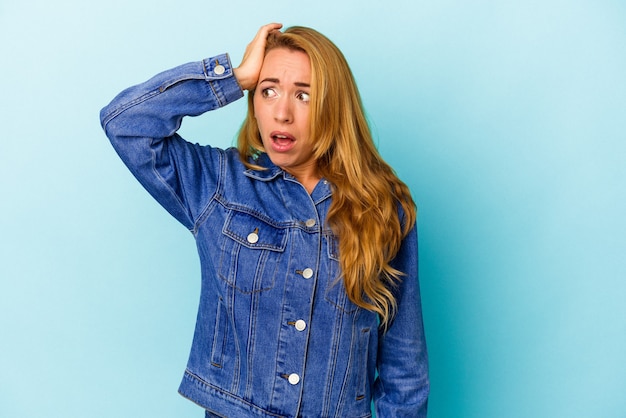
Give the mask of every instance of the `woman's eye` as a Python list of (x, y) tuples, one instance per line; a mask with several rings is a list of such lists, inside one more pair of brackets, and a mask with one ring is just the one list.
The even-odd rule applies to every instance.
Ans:
[(277, 96), (277, 94), (275, 90), (271, 88), (266, 88), (261, 91), (262, 98), (272, 98)]
[(307, 103), (310, 102), (310, 96), (308, 93), (304, 92), (299, 92), (297, 96), (298, 99), (302, 101)]

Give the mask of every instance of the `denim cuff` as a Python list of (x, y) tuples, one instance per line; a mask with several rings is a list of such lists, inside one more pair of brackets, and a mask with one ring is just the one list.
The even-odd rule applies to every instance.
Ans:
[(232, 65), (228, 54), (221, 54), (213, 57), (204, 59), (203, 62), (205, 77), (206, 81), (210, 84), (221, 106), (225, 106), (227, 104), (239, 99), (243, 96), (243, 91), (234, 75)]

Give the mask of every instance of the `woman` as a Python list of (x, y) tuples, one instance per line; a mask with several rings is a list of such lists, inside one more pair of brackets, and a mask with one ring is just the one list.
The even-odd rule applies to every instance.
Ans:
[[(206, 409), (206, 417), (370, 417), (372, 400), (378, 417), (425, 417), (429, 385), (418, 281), (415, 209), (408, 189), (375, 150), (352, 74), (341, 52), (327, 38), (310, 28), (294, 27), (280, 33), (280, 23), (263, 26), (248, 46), (240, 66), (233, 69), (227, 54), (176, 67), (119, 94), (101, 113), (101, 123), (117, 152), (145, 188), (195, 236), (201, 261), (202, 285), (198, 317), (189, 361), (179, 392)], [(248, 113), (238, 137), (238, 148), (224, 150), (185, 142), (176, 132), (184, 116), (203, 114), (241, 98), (248, 89)]]

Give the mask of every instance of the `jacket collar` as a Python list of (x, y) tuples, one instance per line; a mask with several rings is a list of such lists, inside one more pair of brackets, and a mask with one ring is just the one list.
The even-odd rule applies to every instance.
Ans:
[[(273, 163), (266, 153), (261, 153), (256, 159), (250, 158), (250, 162), (264, 168), (263, 170), (247, 169), (244, 171), (244, 175), (254, 179), (266, 182), (274, 179), (281, 175), (287, 180), (296, 181), (294, 177)], [(317, 204), (324, 200), (332, 195), (332, 188), (326, 179), (322, 179), (316, 188), (315, 188), (311, 197), (314, 201)]]
[(264, 168), (263, 170), (247, 169), (243, 172), (246, 176), (262, 181), (267, 181), (272, 180), (284, 172), (281, 168), (277, 166), (272, 162), (267, 154), (261, 153), (256, 159), (250, 158), (249, 162)]

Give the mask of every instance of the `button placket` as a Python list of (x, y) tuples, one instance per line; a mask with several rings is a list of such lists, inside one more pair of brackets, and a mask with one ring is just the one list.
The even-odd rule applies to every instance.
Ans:
[(290, 388), (283, 391), (280, 397), (277, 393), (274, 403), (289, 409), (292, 401), (301, 395), (306, 369), (307, 355), (306, 351), (312, 327), (312, 302), (315, 296), (316, 281), (320, 262), (320, 245), (323, 238), (321, 234), (320, 222), (316, 213), (307, 211), (300, 214), (293, 223), (293, 228), (289, 233), (293, 233), (294, 245), (298, 251), (291, 261), (294, 263), (285, 288), (283, 311), (284, 321), (281, 326), (279, 356), (277, 360), (280, 372), (277, 376), (284, 388)]

